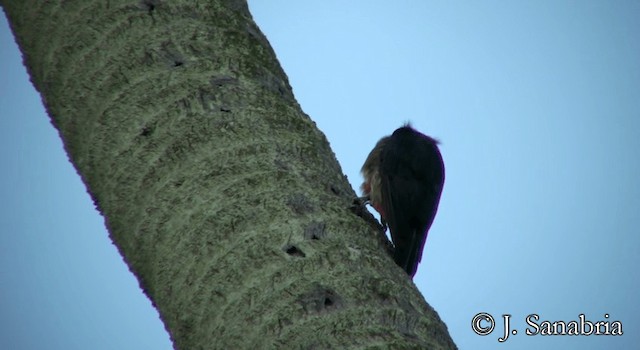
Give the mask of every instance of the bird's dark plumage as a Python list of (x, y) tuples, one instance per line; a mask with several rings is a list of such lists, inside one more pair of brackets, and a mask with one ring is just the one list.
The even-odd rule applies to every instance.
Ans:
[[(429, 230), (436, 214), (445, 178), (444, 164), (436, 140), (413, 129), (408, 124), (394, 131), (391, 136), (384, 138), (377, 144), (379, 157), (375, 162), (368, 159), (363, 168), (365, 183), (362, 188), (370, 188), (370, 198), (378, 197), (377, 203), (372, 199), (372, 203), (387, 223), (391, 232), (391, 237), (395, 247), (394, 260), (400, 266), (411, 276), (415, 275)], [(368, 171), (373, 175), (368, 178), (365, 168), (369, 162), (378, 165), (377, 171)], [(371, 186), (379, 180), (378, 188)], [(369, 157), (375, 153), (375, 148)], [(379, 175), (379, 179), (373, 178)]]

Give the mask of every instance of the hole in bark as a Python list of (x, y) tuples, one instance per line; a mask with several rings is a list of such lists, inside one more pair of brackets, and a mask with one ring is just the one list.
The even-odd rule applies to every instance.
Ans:
[(143, 0), (141, 3), (142, 7), (147, 10), (148, 14), (151, 15), (152, 15), (152, 13), (156, 8), (159, 2), (158, 0)]
[(141, 131), (140, 135), (143, 136), (148, 136), (152, 134), (153, 130), (153, 128), (149, 127), (144, 127)]
[(333, 305), (333, 301), (330, 297), (326, 297), (324, 303), (325, 307), (328, 307)]
[(343, 304), (342, 299), (335, 291), (319, 284), (314, 284), (308, 292), (301, 295), (298, 300), (301, 304), (304, 310), (308, 313), (315, 313), (330, 312), (342, 308)]
[(285, 252), (289, 255), (299, 257), (305, 257), (306, 255), (298, 248), (294, 245), (290, 245), (285, 247)]

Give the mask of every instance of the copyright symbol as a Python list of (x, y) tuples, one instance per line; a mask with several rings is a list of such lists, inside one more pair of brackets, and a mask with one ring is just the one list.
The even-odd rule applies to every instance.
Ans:
[[(475, 315), (472, 320), (471, 325), (472, 330), (478, 335), (485, 336), (489, 334), (494, 330), (495, 326), (495, 321), (493, 317), (489, 314), (485, 312), (482, 312)], [(483, 328), (482, 321), (489, 322), (488, 326), (484, 327)]]

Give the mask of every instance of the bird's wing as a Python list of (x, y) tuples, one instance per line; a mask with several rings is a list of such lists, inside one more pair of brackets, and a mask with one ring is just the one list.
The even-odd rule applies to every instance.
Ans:
[[(436, 214), (444, 179), (444, 167), (441, 155), (434, 140), (425, 136), (409, 139), (410, 144), (399, 145), (394, 137), (390, 139), (382, 154), (380, 173), (381, 177), (381, 188), (383, 209), (386, 214), (385, 218), (389, 226), (395, 248), (394, 259), (409, 275), (413, 276), (421, 259), (428, 232)], [(417, 150), (409, 155), (405, 150)]]

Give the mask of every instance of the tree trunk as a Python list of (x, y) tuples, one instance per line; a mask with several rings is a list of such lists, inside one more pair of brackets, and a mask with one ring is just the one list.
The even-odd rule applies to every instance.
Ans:
[(67, 153), (105, 219), (109, 234), (158, 311), (177, 349), (244, 349), (255, 348), (308, 349), (361, 347), (455, 349), (446, 327), (408, 278), (392, 261), (371, 225), (349, 210), (354, 195), (324, 136), (301, 110), (269, 44), (252, 19), (245, 0), (214, 1), (83, 1), (0, 0), (22, 51), (31, 78), (64, 142)]

